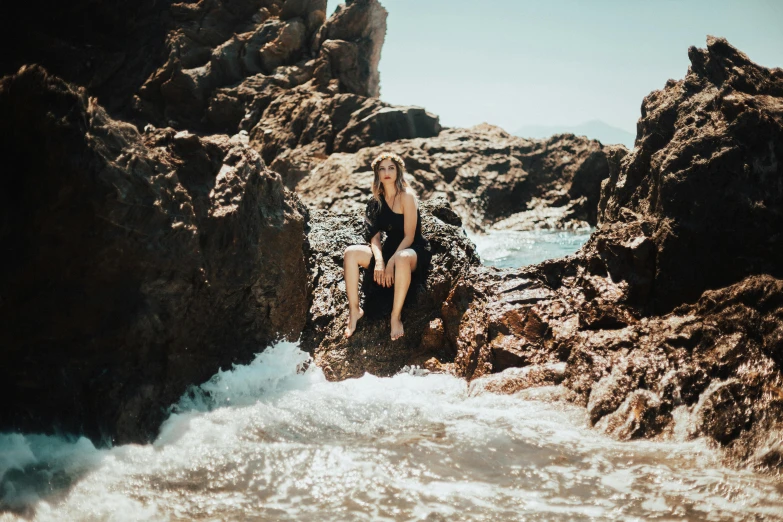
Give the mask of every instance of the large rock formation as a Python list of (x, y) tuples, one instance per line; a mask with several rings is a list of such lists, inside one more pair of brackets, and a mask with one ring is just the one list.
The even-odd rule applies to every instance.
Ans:
[[(295, 337), (304, 330), (304, 344), (316, 352), (319, 361), (347, 361), (333, 365), (334, 377), (354, 375), (362, 365), (341, 340), (342, 292), (318, 285), (339, 279), (339, 262), (323, 267), (315, 260), (339, 260), (348, 241), (326, 241), (339, 220), (348, 218), (347, 228), (358, 226), (356, 219), (309, 211), (282, 186), (293, 186), (332, 153), (351, 153), (395, 140), (438, 136), (438, 118), (419, 107), (395, 107), (380, 101), (378, 66), (387, 13), (376, 0), (349, 1), (326, 21), (323, 0), (204, 0), (197, 2), (94, 3), (76, 0), (39, 13), (33, 4), (14, 4), (14, 31), (2, 32), (19, 52), (5, 54), (0, 64), (3, 146), (6, 162), (24, 167), (9, 174), (2, 197), (3, 280), (2, 391), (20, 399), (0, 407), (0, 429), (79, 432), (96, 440), (137, 441), (152, 437), (167, 408), (189, 384), (200, 382), (230, 362), (243, 362), (278, 336)], [(437, 253), (428, 284), (407, 314), (428, 318), (426, 324), (408, 320), (406, 340), (388, 349), (398, 355), (377, 361), (373, 369), (384, 374), (418, 358), (412, 347), (420, 340), (441, 360), (455, 355), (445, 344), (439, 305), (478, 258), (448, 203), (425, 205), (425, 226)], [(388, 339), (387, 324), (367, 314), (364, 331), (351, 340)], [(571, 168), (555, 159), (546, 196), (562, 202), (562, 189), (554, 177)], [(483, 169), (517, 160), (493, 156), (473, 170), (474, 181)], [(588, 157), (595, 144), (570, 149), (568, 144), (551, 149)], [(38, 66), (18, 66), (35, 62), (55, 69), (65, 82)], [(445, 175), (462, 165), (455, 149), (452, 167), (443, 166)], [(336, 297), (328, 311), (317, 308), (329, 296)], [(500, 131), (490, 129), (482, 140), (488, 145)], [(428, 197), (449, 193), (447, 188), (426, 192)], [(315, 280), (306, 276), (306, 261)], [(469, 192), (468, 180), (458, 190)]]
[(617, 155), (615, 160), (618, 164), (602, 195), (600, 216), (604, 222), (617, 221), (625, 211), (633, 211), (655, 223), (652, 235), (656, 247), (653, 305), (656, 312), (666, 312), (683, 301), (694, 301), (705, 289), (722, 287), (737, 281), (745, 275), (766, 273), (783, 277), (783, 178), (783, 126), (783, 69), (769, 70), (754, 63), (723, 39), (709, 38), (707, 49), (689, 48), (691, 66), (685, 80), (668, 82), (663, 90), (653, 92), (645, 98), (638, 126), (637, 148), (627, 156)]
[[(290, 89), (303, 84), (304, 91), (317, 90), (332, 94), (346, 92), (365, 97), (377, 97), (379, 93), (379, 74), (377, 68), (386, 29), (386, 10), (375, 0), (359, 0), (342, 7), (325, 23), (326, 0), (248, 0), (240, 1), (204, 0), (199, 2), (173, 4), (168, 12), (173, 21), (167, 34), (165, 63), (147, 79), (136, 97), (137, 108), (154, 122), (164, 121), (174, 125), (201, 126), (210, 124), (236, 126), (252, 104), (254, 110)], [(252, 100), (253, 94), (262, 100)]]
[[(782, 264), (783, 200), (783, 70), (759, 67), (722, 39), (709, 37), (707, 49), (689, 49), (692, 65), (684, 81), (671, 82), (645, 99), (636, 148), (628, 155), (623, 148), (610, 152), (611, 177), (603, 184), (600, 209), (602, 224), (577, 254), (517, 270), (474, 269), (458, 284), (443, 306), (445, 341), (454, 348), (453, 372), (471, 379), (489, 379), (489, 374), (517, 366), (531, 367), (523, 377), (516, 371), (490, 379), (485, 388), (510, 391), (541, 382), (563, 382), (575, 401), (586, 406), (593, 423), (618, 438), (705, 435), (726, 448), (729, 456), (757, 467), (779, 469), (783, 462), (783, 373), (783, 281)], [(565, 361), (563, 371), (551, 371)]]
[(463, 218), (467, 227), (476, 230), (495, 229), (568, 228), (596, 225), (601, 182), (609, 176), (607, 154), (616, 149), (605, 148), (599, 142), (571, 135), (558, 135), (546, 140), (531, 140), (513, 136), (495, 126), (481, 124), (469, 129), (455, 128), (442, 131), (437, 137), (400, 140), (377, 147), (367, 147), (353, 154), (335, 153), (322, 160), (294, 186), (308, 205), (338, 212), (361, 210), (369, 197), (373, 176), (369, 166), (372, 157), (385, 150), (396, 152), (404, 158), (409, 172), (409, 180), (423, 199), (445, 197)]
[[(386, 28), (386, 11), (377, 0), (349, 0), (326, 20), (326, 0), (210, 0), (175, 2), (91, 2), (76, 0), (42, 10), (35, 4), (15, 4), (13, 16), (4, 16), (2, 36), (17, 53), (5, 53), (0, 61), (0, 75), (11, 74), (24, 64), (38, 63), (68, 81), (81, 85), (116, 117), (133, 121), (140, 129), (148, 123), (183, 130), (234, 134), (245, 129), (267, 164), (292, 147), (308, 148), (305, 157), (329, 154), (334, 150), (347, 151), (398, 139), (437, 135), (440, 130), (438, 118), (418, 107), (395, 107), (378, 99), (380, 91), (378, 65)], [(285, 174), (307, 169), (298, 163), (282, 160), (275, 169)]]
[(258, 154), (238, 137), (214, 136), (203, 138), (169, 128), (140, 135), (133, 126), (110, 119), (93, 98), (34, 65), (0, 81), (0, 150), (7, 165), (0, 200), (0, 242), (3, 252), (0, 274), (2, 328), (0, 334), (3, 362), (0, 368), (0, 390), (9, 398), (0, 408), (0, 430), (49, 431), (53, 429), (86, 434), (95, 440), (140, 441), (153, 436), (169, 405), (190, 385), (206, 380), (221, 366), (250, 360), (252, 355), (280, 336), (295, 339), (303, 328), (308, 307), (307, 275), (303, 251), (305, 219), (301, 203), (284, 188), (280, 176), (265, 167)]

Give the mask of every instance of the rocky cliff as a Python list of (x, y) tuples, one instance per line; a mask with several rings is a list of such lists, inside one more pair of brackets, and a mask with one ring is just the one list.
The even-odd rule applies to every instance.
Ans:
[[(359, 353), (346, 342), (318, 346), (319, 360), (337, 377), (379, 370), (377, 359), (385, 356), (387, 374), (404, 362), (416, 361), (433, 371), (448, 371), (473, 381), (472, 386), (505, 393), (543, 384), (564, 384), (570, 400), (585, 406), (595, 427), (621, 439), (706, 436), (725, 449), (730, 461), (778, 471), (783, 459), (783, 356), (783, 235), (783, 169), (779, 160), (783, 151), (783, 70), (761, 68), (723, 39), (708, 37), (707, 49), (689, 49), (692, 64), (686, 77), (650, 94), (643, 103), (636, 148), (630, 152), (622, 147), (605, 149), (610, 176), (603, 182), (598, 210), (599, 228), (576, 254), (516, 270), (501, 270), (468, 264), (440, 308), (429, 310), (419, 350), (394, 360), (387, 349)], [(335, 164), (334, 171), (349, 172), (356, 180), (334, 175), (302, 180), (303, 198), (333, 183), (341, 187), (333, 199), (321, 199), (321, 205), (350, 209), (368, 175), (361, 167), (369, 150), (352, 155), (333, 155), (323, 165)], [(408, 154), (415, 172), (428, 172), (427, 144), (465, 131), (449, 130), (437, 138), (393, 144)], [(386, 331), (370, 331), (362, 346), (384, 345)], [(335, 329), (345, 320), (334, 313), (330, 328)]]
[(308, 302), (308, 284), (304, 253), (306, 210), (284, 187), (280, 176), (266, 168), (258, 154), (238, 137), (217, 136), (201, 137), (171, 128), (141, 134), (131, 125), (111, 119), (86, 93), (32, 65), (0, 81), (0, 131), (4, 137), (0, 150), (11, 169), (4, 169), (4, 189), (0, 195), (0, 243), (3, 249), (0, 306), (3, 364), (0, 368), (0, 388), (12, 398), (0, 405), (0, 429), (51, 430), (85, 433), (95, 440), (138, 441), (153, 436), (168, 407), (189, 385), (208, 379), (219, 367), (252, 359), (252, 355), (280, 336), (295, 340), (304, 326)]
[[(510, 391), (535, 384), (562, 383), (572, 392), (571, 399), (586, 406), (596, 426), (617, 437), (707, 436), (723, 447), (735, 461), (778, 470), (783, 460), (780, 436), (783, 431), (783, 343), (783, 242), (783, 166), (783, 70), (759, 67), (723, 39), (709, 37), (706, 49), (690, 48), (691, 68), (683, 81), (671, 81), (644, 100), (635, 150), (617, 149), (609, 155), (610, 176), (603, 184), (599, 211), (600, 227), (576, 254), (514, 271), (474, 268), (447, 299), (442, 310), (446, 341), (456, 348), (452, 371), (469, 378), (487, 380), (492, 389)], [(529, 367), (524, 375), (512, 367)]]
[[(437, 135), (441, 128), (437, 117), (418, 107), (395, 107), (379, 100), (380, 84), (378, 65), (386, 28), (386, 11), (377, 0), (348, 1), (326, 20), (326, 0), (188, 0), (181, 2), (67, 2), (42, 11), (33, 4), (14, 4), (12, 15), (2, 18), (3, 37), (15, 51), (0, 58), (0, 75), (12, 74), (24, 64), (36, 63), (69, 82), (85, 87), (112, 116), (135, 123), (140, 128), (147, 124), (204, 133), (248, 131), (252, 144), (268, 164), (291, 147), (307, 148), (308, 156), (330, 154), (333, 150), (348, 151), (402, 138)], [(284, 174), (305, 167), (281, 160), (277, 169)]]

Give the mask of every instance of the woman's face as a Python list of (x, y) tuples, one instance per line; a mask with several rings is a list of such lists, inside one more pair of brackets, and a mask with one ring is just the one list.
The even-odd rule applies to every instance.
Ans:
[(378, 172), (381, 183), (393, 183), (396, 181), (397, 175), (398, 170), (396, 165), (393, 160), (389, 159), (383, 159), (379, 165)]

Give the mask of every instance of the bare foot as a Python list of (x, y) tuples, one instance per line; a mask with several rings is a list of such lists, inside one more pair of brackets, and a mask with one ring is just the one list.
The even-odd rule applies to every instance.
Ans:
[(391, 319), (391, 339), (394, 340), (401, 338), (404, 334), (403, 324), (400, 317), (396, 317), (392, 316)]
[(357, 309), (350, 308), (349, 311), (348, 325), (345, 330), (344, 334), (346, 338), (350, 337), (355, 331), (357, 322), (364, 314), (363, 308), (358, 307)]

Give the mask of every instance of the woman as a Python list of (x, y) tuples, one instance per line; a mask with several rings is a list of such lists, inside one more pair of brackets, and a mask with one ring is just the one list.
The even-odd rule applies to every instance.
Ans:
[[(404, 332), (401, 316), (402, 307), (414, 272), (425, 275), (431, 259), (430, 243), (422, 236), (420, 215), (416, 195), (404, 179), (404, 164), (401, 157), (393, 153), (382, 153), (370, 163), (374, 174), (372, 189), (373, 199), (368, 203), (365, 215), (366, 237), (371, 245), (351, 245), (344, 252), (344, 276), (349, 306), (349, 317), (344, 336), (349, 337), (354, 333), (358, 319), (365, 313), (359, 305), (359, 266), (373, 270), (373, 279), (375, 283), (385, 287), (394, 287), (391, 321), (391, 339), (395, 340), (403, 336)], [(386, 240), (381, 244), (381, 231), (386, 232)]]

